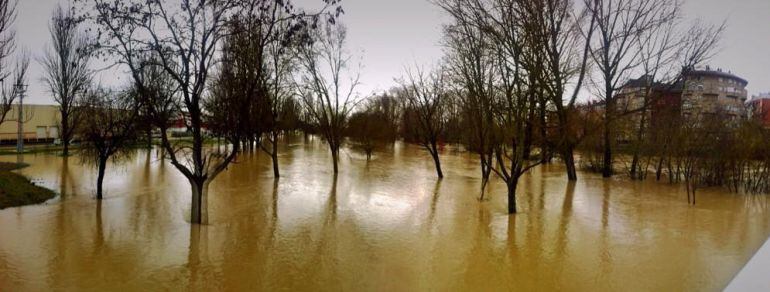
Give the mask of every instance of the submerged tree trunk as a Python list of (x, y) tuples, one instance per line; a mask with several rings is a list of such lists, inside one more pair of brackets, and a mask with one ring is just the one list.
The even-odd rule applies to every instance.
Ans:
[(331, 144), (330, 143), (330, 148), (332, 156), (333, 164), (333, 172), (334, 174), (338, 174), (338, 170), (339, 152), (339, 147), (335, 145)]
[(530, 118), (526, 123), (525, 128), (525, 132), (523, 142), (523, 158), (524, 160), (528, 160), (530, 159), (532, 150), (531, 151), (533, 136), (533, 128), (531, 120), (534, 114), (533, 110), (531, 110), (530, 113)]
[(610, 124), (609, 120), (605, 120), (605, 125), (603, 141), (603, 161), (602, 176), (606, 178), (611, 177), (613, 173), (612, 153), (611, 136)]
[(636, 149), (633, 155), (630, 168), (630, 177), (633, 179), (640, 179), (642, 173), (638, 173), (637, 169), (639, 168), (639, 154)]
[(441, 166), (440, 159), (438, 154), (438, 150), (437, 146), (435, 142), (432, 142), (429, 151), (434, 161), (434, 163), (436, 170), (438, 178), (441, 179), (444, 177), (443, 172)]
[(191, 217), (190, 219), (192, 224), (208, 224), (208, 218), (206, 209), (207, 207), (207, 200), (209, 180), (199, 179), (190, 179), (192, 189), (191, 208)]
[(106, 157), (100, 157), (98, 163), (98, 167), (97, 188), (97, 197), (98, 201), (103, 199), (103, 182), (105, 175), (106, 166), (108, 158)]
[(541, 106), (539, 106), (539, 126), (541, 141), (540, 145), (541, 149), (541, 155), (540, 160), (543, 164), (547, 163), (551, 163), (553, 156), (553, 151), (548, 139), (547, 126), (545, 103), (544, 101), (541, 101)]
[(151, 149), (153, 146), (152, 127), (148, 127), (147, 131), (146, 132), (147, 145), (146, 145), (148, 149)]
[(275, 131), (273, 131), (272, 136), (272, 149), (271, 156), (274, 174), (274, 178), (278, 178), (280, 175), (278, 160), (278, 133)]
[[(642, 149), (642, 145), (644, 137), (644, 133), (646, 125), (646, 111), (642, 111), (639, 126), (636, 133), (636, 144), (634, 148), (634, 151), (631, 164), (630, 175), (632, 179), (643, 179), (647, 170), (640, 167), (640, 157)], [(647, 98), (645, 98), (644, 102), (645, 106), (648, 103)], [(646, 94), (649, 95), (649, 93)]]
[(576, 167), (574, 157), (574, 148), (570, 145), (565, 146), (562, 154), (565, 165), (568, 178), (569, 181), (576, 181), (577, 179)]
[(68, 156), (69, 154), (70, 135), (69, 119), (68, 114), (62, 112), (62, 118), (61, 122), (62, 130), (61, 140), (63, 147), (63, 156)]
[(485, 196), (485, 189), (489, 181), (492, 170), (492, 154), (486, 155), (480, 152), (480, 163), (482, 175), (481, 194), (478, 200), (483, 200)]
[(664, 157), (662, 156), (661, 156), (658, 161), (658, 163), (656, 167), (656, 181), (660, 181), (661, 179), (662, 172), (663, 166), (663, 161)]
[(517, 213), (516, 195), (516, 191), (518, 182), (518, 179), (511, 178), (509, 182), (505, 183), (507, 184), (508, 196), (508, 212), (509, 214), (513, 214)]
[(276, 178), (280, 177), (280, 174), (278, 160), (278, 154), (277, 149), (274, 149), (272, 153), (271, 152), (272, 161), (274, 176)]
[(611, 177), (613, 174), (612, 137), (612, 119), (614, 115), (614, 105), (613, 86), (606, 80), (605, 91), (606, 96), (605, 103), (605, 108), (603, 124), (604, 127), (603, 132), (603, 159), (602, 176), (606, 178)]

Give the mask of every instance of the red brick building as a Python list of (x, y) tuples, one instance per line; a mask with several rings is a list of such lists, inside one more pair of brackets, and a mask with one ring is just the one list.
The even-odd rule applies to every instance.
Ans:
[(766, 93), (762, 93), (758, 95), (752, 97), (752, 99), (747, 102), (747, 106), (749, 109), (750, 114), (752, 118), (760, 120), (764, 126), (770, 128), (770, 92)]

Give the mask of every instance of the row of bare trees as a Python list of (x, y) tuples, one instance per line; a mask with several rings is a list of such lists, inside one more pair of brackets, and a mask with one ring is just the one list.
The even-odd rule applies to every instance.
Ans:
[[(153, 129), (158, 130), (165, 158), (190, 181), (192, 195), (191, 223), (205, 223), (208, 185), (235, 160), (239, 152), (257, 147), (272, 157), (275, 177), (279, 176), (278, 155), (281, 132), (297, 129), (302, 122), (323, 135), (333, 152), (335, 173), (344, 126), (358, 99), (354, 92), (357, 81), (349, 83), (350, 90), (343, 93), (343, 71), (349, 68), (347, 54), (344, 50), (345, 30), (335, 21), (343, 13), (338, 0), (322, 0), (322, 9), (311, 13), (300, 10), (288, 1), (256, 0), (152, 1), (76, 0), (77, 13), (54, 18), (51, 27), (54, 48), (45, 59), (48, 75), (46, 79), (62, 109), (63, 126), (67, 120), (65, 112), (73, 100), (80, 100), (75, 109), (81, 118), (79, 136), (98, 163), (101, 183), (105, 162), (111, 157), (120, 157), (121, 150), (138, 139), (135, 133), (144, 128), (150, 141)], [(124, 90), (99, 90), (89, 87), (92, 72), (88, 70), (89, 58), (98, 56), (129, 74), (131, 82)], [(169, 128), (181, 126), (187, 129), (190, 137), (178, 139), (169, 136)], [(79, 30), (70, 28), (84, 23), (93, 39), (81, 43)], [(227, 147), (211, 147), (206, 144), (208, 138), (225, 139)], [(66, 25), (59, 25), (58, 18), (65, 19)], [(321, 72), (331, 67), (331, 72)]]
[[(404, 114), (413, 118), (407, 122), (416, 134), (412, 140), (424, 146), (433, 157), (439, 178), (443, 176), (436, 148), (437, 141), (454, 139), (479, 156), (482, 182), (482, 197), (490, 175), (495, 175), (508, 185), (509, 212), (516, 212), (515, 195), (518, 179), (531, 168), (541, 163), (548, 163), (555, 156), (563, 160), (568, 180), (577, 180), (575, 152), (587, 137), (598, 135), (603, 142), (592, 150), (601, 153), (599, 170), (606, 177), (613, 175), (615, 139), (620, 126), (615, 123), (624, 117), (647, 110), (658, 101), (650, 92), (638, 108), (621, 108), (617, 106), (618, 90), (635, 74), (646, 76), (651, 84), (680, 84), (688, 72), (709, 59), (714, 53), (724, 26), (711, 26), (698, 22), (688, 26), (682, 21), (681, 0), (624, 0), (614, 1), (592, 0), (577, 1), (559, 0), (443, 0), (435, 2), (451, 16), (451, 22), (445, 26), (444, 41), (447, 56), (434, 72), (408, 72), (403, 80)], [(600, 100), (593, 107), (600, 108), (594, 116), (585, 115), (578, 100), (581, 93), (594, 93)], [(639, 126), (639, 137), (650, 122), (643, 119)], [(636, 153), (633, 169), (639, 169), (639, 157)], [(456, 133), (448, 133), (449, 128), (460, 130)]]
[(456, 139), (468, 149), (478, 155), (481, 172), (483, 199), (484, 189), (492, 174), (504, 181), (508, 190), (508, 211), (513, 214), (517, 211), (515, 195), (519, 178), (530, 169), (542, 163), (550, 161), (554, 154), (560, 155), (567, 166), (569, 180), (577, 179), (574, 157), (574, 151), (579, 141), (573, 118), (578, 94), (588, 73), (589, 45), (595, 30), (597, 17), (587, 8), (578, 9), (571, 1), (548, 0), (536, 1), (502, 0), (443, 0), (436, 3), (451, 16), (452, 22), (445, 26), (444, 42), (446, 49), (444, 63), (436, 72), (408, 74), (404, 92), (409, 105), (421, 122), (422, 141), (433, 156), (441, 178), (439, 155), (434, 155), (435, 143), (444, 128), (462, 129)]
[[(347, 138), (370, 158), (375, 148), (400, 138), (423, 146), (433, 159), (438, 178), (444, 177), (440, 159), (441, 143), (459, 143), (479, 157), (482, 196), (492, 174), (507, 185), (508, 212), (517, 213), (516, 194), (519, 178), (532, 168), (557, 156), (565, 165), (568, 180), (577, 180), (575, 152), (587, 137), (600, 135), (601, 171), (607, 176), (612, 175), (614, 141), (620, 118), (644, 111), (655, 100), (651, 93), (640, 109), (616, 108), (617, 90), (633, 74), (644, 73), (652, 82), (677, 80), (711, 56), (722, 29), (698, 24), (682, 31), (679, 0), (582, 0), (440, 0), (435, 3), (452, 17), (445, 27), (443, 41), (446, 53), (440, 65), (428, 70), (418, 67), (408, 70), (394, 91), (366, 100), (358, 94), (359, 77), (354, 58), (345, 48), (346, 31), (338, 19), (342, 13), (339, 0), (323, 0), (321, 9), (309, 14), (287, 1), (255, 0), (76, 0), (79, 13), (57, 10), (51, 22), (52, 45), (42, 62), (48, 71), (45, 79), (60, 106), (65, 154), (75, 128), (99, 166), (101, 183), (107, 159), (121, 157), (121, 150), (138, 139), (136, 132), (145, 129), (151, 142), (153, 130), (158, 130), (166, 159), (190, 181), (192, 197), (191, 222), (205, 223), (208, 186), (243, 151), (263, 151), (272, 157), (274, 177), (280, 177), (278, 158), (282, 134), (298, 130), (318, 134), (328, 143), (335, 175), (339, 170), (340, 151)], [(131, 75), (130, 83), (125, 90), (106, 90), (93, 85), (89, 62), (98, 56)], [(577, 101), (581, 93), (594, 90), (601, 99), (602, 110), (596, 116), (584, 115)], [(173, 125), (186, 127), (189, 137), (175, 140), (167, 131)], [(210, 147), (208, 138), (225, 139), (227, 147)], [(642, 140), (650, 122), (643, 119), (638, 128)], [(640, 171), (643, 152), (637, 152), (633, 169)]]

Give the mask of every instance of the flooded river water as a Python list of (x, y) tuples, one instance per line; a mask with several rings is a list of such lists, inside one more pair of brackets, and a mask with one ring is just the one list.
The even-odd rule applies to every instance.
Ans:
[[(490, 185), (488, 201), (478, 202), (480, 181), (477, 160), (470, 154), (446, 149), (442, 155), (446, 177), (438, 182), (430, 157), (418, 147), (401, 144), (375, 154), (371, 163), (353, 150), (343, 151), (340, 174), (336, 178), (331, 174), (330, 157), (322, 141), (301, 139), (286, 146), (280, 157), (281, 179), (274, 181), (269, 156), (262, 154), (244, 155), (211, 185), (209, 200), (209, 225), (199, 227), (188, 224), (190, 199), (188, 183), (173, 167), (158, 160), (156, 151), (140, 151), (122, 165), (110, 165), (105, 182), (106, 198), (101, 204), (94, 199), (95, 170), (73, 157), (66, 159), (48, 154), (26, 155), (21, 159), (32, 165), (20, 172), (62, 195), (42, 205), (0, 210), (0, 291), (86, 290), (90, 291), (163, 290), (413, 291), (418, 290), (495, 291), (499, 290), (642, 291), (717, 291), (723, 289), (770, 234), (770, 205), (764, 197), (735, 195), (719, 190), (700, 190), (697, 206), (689, 206), (683, 188), (653, 181), (633, 182), (623, 178), (607, 179), (581, 172), (577, 183), (568, 183), (559, 164), (536, 168), (522, 179), (518, 197), (521, 214), (507, 216), (504, 185), (496, 180)], [(16, 161), (16, 156), (1, 156), (0, 161)]]

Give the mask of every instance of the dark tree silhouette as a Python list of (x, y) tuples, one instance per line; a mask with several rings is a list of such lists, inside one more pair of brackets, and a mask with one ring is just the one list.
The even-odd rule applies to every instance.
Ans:
[(441, 165), (438, 145), (444, 134), (448, 116), (445, 110), (450, 100), (447, 73), (440, 67), (430, 73), (418, 68), (413, 72), (407, 70), (406, 77), (401, 82), (402, 87), (400, 91), (401, 98), (404, 105), (404, 131), (408, 140), (417, 143), (426, 149), (433, 159), (438, 178), (444, 177)]
[(360, 74), (352, 72), (350, 80), (344, 80), (349, 73), (350, 57), (345, 50), (346, 31), (343, 25), (328, 23), (314, 31), (315, 40), (300, 49), (300, 62), (302, 70), (298, 87), (300, 98), (304, 103), (306, 111), (311, 122), (328, 144), (331, 152), (334, 174), (338, 173), (339, 152), (342, 145), (345, 126), (348, 119), (361, 99), (355, 91), (359, 83)]
[(129, 147), (135, 138), (139, 107), (134, 97), (128, 92), (114, 92), (106, 89), (99, 88), (89, 91), (79, 99), (78, 106), (83, 114), (82, 125), (77, 129), (82, 139), (81, 157), (87, 162), (95, 163), (98, 170), (96, 195), (99, 200), (103, 199), (103, 183), (107, 164), (110, 160), (115, 161), (128, 155)]
[[(15, 50), (15, 32), (13, 25), (16, 19), (16, 10), (17, 0), (0, 0), (0, 81), (4, 81), (13, 75), (15, 75), (11, 81), (23, 81), (26, 74), (27, 64), (26, 57), (22, 56), (16, 66), (16, 72), (9, 70), (12, 65), (9, 65), (9, 59)], [(14, 85), (19, 83), (15, 82), (3, 82), (7, 85), (2, 88), (0, 99), (0, 125), (4, 122), (8, 113), (12, 110), (14, 102), (18, 94), (17, 89)]]

